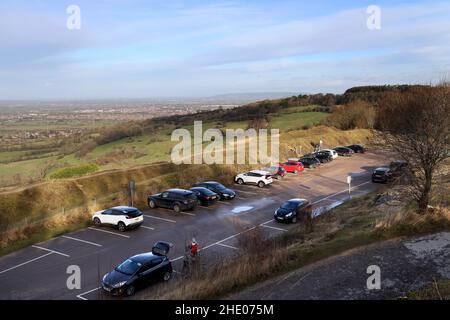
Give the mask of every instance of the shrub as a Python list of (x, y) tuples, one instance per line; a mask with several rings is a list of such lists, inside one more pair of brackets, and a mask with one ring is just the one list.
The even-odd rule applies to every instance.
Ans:
[(342, 130), (348, 130), (357, 128), (368, 129), (372, 129), (374, 125), (376, 113), (374, 107), (366, 102), (360, 101), (356, 101), (346, 105), (334, 107), (331, 115), (326, 118), (325, 123), (326, 125), (335, 127)]
[(99, 167), (95, 164), (85, 164), (87, 165), (83, 165), (65, 168), (59, 170), (52, 174), (51, 174), (50, 178), (55, 179), (65, 179), (84, 175), (98, 171)]

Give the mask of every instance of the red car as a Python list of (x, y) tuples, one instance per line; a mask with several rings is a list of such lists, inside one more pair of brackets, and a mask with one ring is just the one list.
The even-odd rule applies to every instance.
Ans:
[(289, 162), (281, 163), (280, 166), (283, 167), (286, 171), (287, 172), (291, 172), (295, 174), (297, 174), (303, 171), (304, 169), (304, 167), (302, 163), (298, 161), (287, 161)]

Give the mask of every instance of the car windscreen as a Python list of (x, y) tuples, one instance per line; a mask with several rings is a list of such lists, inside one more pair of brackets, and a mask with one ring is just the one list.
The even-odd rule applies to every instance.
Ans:
[(133, 217), (137, 217), (143, 214), (142, 213), (142, 212), (138, 210), (125, 210), (122, 212), (128, 216)]
[(202, 189), (200, 192), (204, 195), (209, 196), (215, 195), (215, 193), (214, 192), (210, 190), (205, 188), (206, 189)]
[(297, 203), (288, 201), (284, 203), (283, 203), (281, 207), (283, 209), (292, 210), (296, 208), (297, 207)]
[(115, 268), (115, 270), (121, 273), (128, 275), (132, 275), (136, 273), (140, 267), (142, 265), (139, 263), (137, 263), (129, 259), (128, 259)]
[(219, 190), (225, 190), (226, 188), (226, 187), (219, 183), (210, 184), (213, 186), (213, 187)]
[(196, 198), (196, 195), (192, 192), (187, 193), (183, 194), (183, 198), (188, 199), (192, 199)]

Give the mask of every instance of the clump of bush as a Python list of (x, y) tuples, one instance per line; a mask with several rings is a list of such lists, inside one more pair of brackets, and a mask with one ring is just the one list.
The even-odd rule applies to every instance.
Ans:
[(69, 167), (61, 169), (50, 175), (50, 178), (55, 179), (65, 179), (84, 175), (98, 171), (99, 169), (98, 165), (94, 164), (86, 164), (84, 165)]
[(374, 107), (366, 102), (362, 101), (355, 101), (345, 105), (333, 107), (332, 114), (325, 119), (324, 124), (328, 126), (333, 126), (339, 129), (344, 130), (349, 130), (357, 128), (366, 129), (372, 129), (374, 126), (376, 114), (376, 111)]

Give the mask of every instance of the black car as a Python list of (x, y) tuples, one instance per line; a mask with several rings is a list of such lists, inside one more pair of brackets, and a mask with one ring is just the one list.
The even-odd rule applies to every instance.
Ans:
[(365, 151), (365, 147), (362, 147), (364, 146), (357, 144), (353, 144), (355, 145), (350, 145), (345, 147), (348, 148), (354, 151), (354, 153), (364, 153)]
[(189, 189), (196, 195), (198, 202), (199, 205), (208, 206), (213, 204), (220, 198), (219, 195), (212, 191), (206, 188), (202, 187), (194, 187)]
[(377, 182), (386, 183), (392, 181), (394, 177), (392, 172), (389, 168), (385, 167), (381, 167), (376, 169), (375, 169), (372, 175), (372, 182)]
[(169, 189), (169, 190), (156, 194), (148, 196), (148, 205), (152, 208), (160, 207), (172, 209), (177, 212), (184, 210), (190, 210), (195, 208), (197, 204), (197, 198), (193, 191), (181, 189)]
[(275, 211), (274, 216), (275, 221), (285, 221), (289, 222), (296, 223), (299, 216), (302, 215), (307, 215), (312, 216), (312, 205), (308, 200), (304, 199), (292, 199), (285, 202)]
[(409, 171), (409, 165), (407, 161), (401, 160), (395, 160), (390, 163), (389, 167), (393, 175), (397, 177), (401, 176)]
[(159, 241), (152, 247), (152, 252), (139, 254), (129, 258), (116, 267), (114, 270), (104, 275), (101, 284), (103, 290), (112, 295), (123, 295), (130, 296), (134, 294), (136, 290), (144, 288), (158, 281), (168, 281), (171, 277), (173, 271), (171, 263), (167, 256), (172, 244), (167, 242)]
[(309, 156), (317, 158), (321, 163), (325, 163), (330, 162), (334, 159), (333, 158), (330, 151), (322, 150), (324, 151), (320, 151), (310, 154), (304, 156)]
[(335, 150), (338, 154), (340, 156), (350, 156), (355, 152), (351, 149), (346, 147), (337, 147), (332, 150)]
[(297, 160), (303, 164), (305, 168), (314, 168), (319, 166), (321, 162), (320, 161), (320, 160), (314, 157), (310, 156), (306, 157), (302, 157)]
[(222, 200), (226, 200), (235, 198), (236, 194), (232, 189), (227, 188), (218, 182), (214, 181), (206, 181), (208, 182), (203, 182), (195, 184), (194, 187), (203, 187), (208, 189), (214, 192), (219, 195), (221, 201)]

